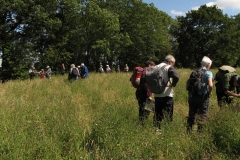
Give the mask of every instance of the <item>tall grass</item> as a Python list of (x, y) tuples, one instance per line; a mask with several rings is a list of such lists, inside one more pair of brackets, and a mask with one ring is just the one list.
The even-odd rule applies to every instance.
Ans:
[(154, 159), (158, 160), (165, 159), (236, 159), (240, 159), (240, 115), (233, 106), (229, 106), (220, 111), (218, 107), (215, 92), (211, 98), (211, 103), (209, 113), (209, 118), (204, 131), (201, 133), (194, 132), (188, 136), (186, 133), (186, 119), (188, 111), (187, 94), (185, 87), (185, 83), (191, 71), (187, 69), (178, 69), (181, 77), (179, 82), (175, 89), (174, 119), (172, 123), (162, 122), (162, 131), (160, 135), (153, 126), (153, 116), (152, 112), (143, 127), (138, 120), (138, 105), (135, 96), (135, 90), (131, 85), (129, 81), (131, 73), (111, 74), (104, 74), (90, 73), (90, 78), (71, 82), (67, 81), (67, 76), (53, 76), (51, 80), (45, 79), (38, 79), (22, 81), (10, 81), (1, 85), (0, 98), (0, 159), (92, 159), (145, 159)]

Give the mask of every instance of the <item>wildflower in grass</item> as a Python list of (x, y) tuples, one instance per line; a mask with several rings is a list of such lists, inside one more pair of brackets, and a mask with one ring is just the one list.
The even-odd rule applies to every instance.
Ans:
[(118, 147), (120, 147), (120, 144), (115, 145)]

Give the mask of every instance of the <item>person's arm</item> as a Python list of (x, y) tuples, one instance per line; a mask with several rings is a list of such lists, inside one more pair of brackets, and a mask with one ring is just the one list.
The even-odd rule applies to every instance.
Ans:
[(208, 78), (209, 91), (209, 95), (212, 95), (212, 91), (214, 84), (213, 86), (213, 82), (212, 78)]
[(223, 84), (224, 92), (226, 95), (235, 97), (240, 98), (240, 94), (236, 93), (233, 92), (229, 90), (230, 88), (230, 83), (232, 83), (234, 82), (230, 80), (232, 80), (232, 76), (228, 75), (230, 74), (225, 74), (223, 80)]
[(147, 93), (147, 97), (151, 102), (153, 100), (151, 96), (152, 94), (148, 88), (147, 87), (145, 83), (145, 89)]
[(179, 77), (179, 75), (175, 69), (174, 67), (173, 69), (172, 65), (168, 70), (168, 77), (173, 79), (172, 80), (171, 86), (175, 87), (179, 80), (180, 75)]
[(228, 90), (227, 89), (224, 93), (229, 96), (231, 96), (235, 97), (240, 98), (240, 94), (235, 93)]

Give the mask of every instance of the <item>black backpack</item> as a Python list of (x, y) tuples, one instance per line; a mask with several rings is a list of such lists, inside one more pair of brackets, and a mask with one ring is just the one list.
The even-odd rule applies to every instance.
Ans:
[(206, 85), (204, 82), (204, 78), (205, 70), (199, 69), (192, 71), (192, 73), (190, 75), (189, 79), (187, 80), (186, 89), (188, 91), (191, 93), (195, 93), (201, 95), (203, 94), (204, 90), (204, 89)]
[(79, 76), (79, 73), (77, 68), (73, 68), (72, 71), (72, 75), (75, 77)]

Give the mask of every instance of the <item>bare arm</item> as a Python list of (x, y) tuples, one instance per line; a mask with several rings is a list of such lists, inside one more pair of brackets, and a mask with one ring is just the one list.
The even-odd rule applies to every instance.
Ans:
[(224, 93), (229, 96), (231, 96), (235, 97), (240, 98), (240, 94), (237, 94), (232, 92), (228, 90), (227, 89)]
[(212, 78), (208, 78), (209, 91), (209, 95), (212, 95), (212, 91), (214, 84), (213, 86), (213, 82)]

